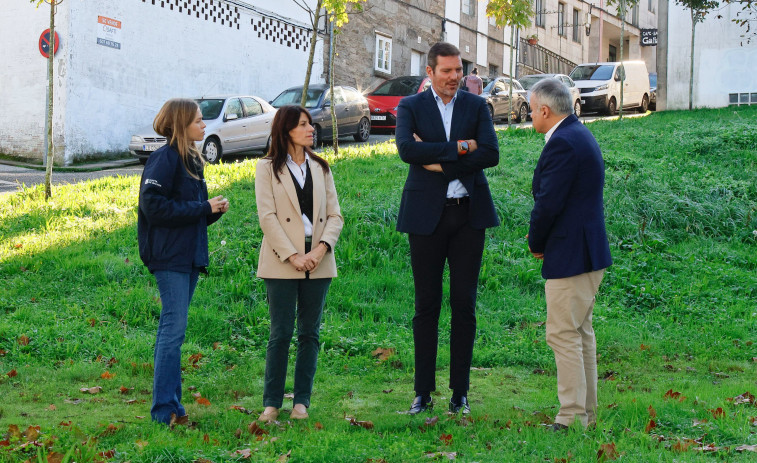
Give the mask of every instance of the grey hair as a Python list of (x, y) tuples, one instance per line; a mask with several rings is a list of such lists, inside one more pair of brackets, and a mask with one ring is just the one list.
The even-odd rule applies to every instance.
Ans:
[(549, 107), (553, 112), (559, 115), (568, 115), (573, 114), (573, 107), (570, 93), (567, 87), (556, 78), (546, 78), (537, 82), (531, 89), (532, 98), (536, 98), (541, 105)]

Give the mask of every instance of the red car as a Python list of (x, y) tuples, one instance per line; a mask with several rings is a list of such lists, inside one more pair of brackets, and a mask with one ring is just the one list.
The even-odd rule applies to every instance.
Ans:
[(429, 87), (431, 83), (429, 78), (425, 76), (405, 76), (392, 79), (382, 83), (371, 92), (365, 95), (369, 105), (371, 121), (371, 130), (389, 130), (393, 131), (396, 127), (397, 106), (403, 97), (415, 94), (425, 90)]

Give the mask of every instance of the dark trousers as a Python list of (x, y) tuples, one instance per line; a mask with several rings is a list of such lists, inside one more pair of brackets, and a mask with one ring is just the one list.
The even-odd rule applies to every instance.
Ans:
[(266, 353), (266, 363), (263, 402), (264, 406), (282, 407), (283, 402), (290, 345), (294, 329), (295, 317), (297, 321), (297, 350), (294, 375), (294, 404), (300, 403), (309, 408), (319, 349), (319, 333), (322, 313), (331, 278), (323, 279), (264, 279), (266, 285), (271, 323), (269, 340)]
[(477, 286), (484, 244), (485, 230), (472, 228), (468, 225), (469, 204), (445, 207), (440, 222), (431, 236), (409, 234), (410, 251), (415, 290), (415, 314), (413, 320), (415, 363), (415, 392), (430, 392), (436, 390), (435, 375), (438, 341), (438, 322), (441, 310), (443, 273), (445, 262), (449, 262), (450, 276), (450, 297), (451, 319), (450, 346), (450, 388), (457, 392), (465, 393), (469, 388), (470, 369), (476, 329), (476, 318), (475, 313)]

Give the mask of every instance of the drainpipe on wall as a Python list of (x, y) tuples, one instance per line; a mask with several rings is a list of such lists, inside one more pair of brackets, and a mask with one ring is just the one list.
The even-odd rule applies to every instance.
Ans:
[(441, 24), (441, 28), (440, 41), (445, 42), (446, 40), (446, 18), (443, 18)]

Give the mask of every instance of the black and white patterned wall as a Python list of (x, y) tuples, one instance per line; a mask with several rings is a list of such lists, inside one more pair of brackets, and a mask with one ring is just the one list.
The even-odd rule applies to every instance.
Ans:
[[(276, 18), (267, 16), (251, 8), (247, 8), (221, 0), (141, 0), (144, 4), (149, 4), (187, 15), (193, 18), (215, 23), (240, 30), (243, 24), (240, 9), (251, 16), (249, 25), (258, 37), (270, 42), (306, 52), (309, 48), (311, 30)], [(244, 27), (248, 27), (244, 21)]]

